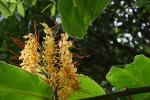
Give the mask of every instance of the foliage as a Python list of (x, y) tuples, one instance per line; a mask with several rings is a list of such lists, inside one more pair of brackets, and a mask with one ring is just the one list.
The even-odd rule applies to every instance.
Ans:
[(150, 39), (150, 31), (149, 14), (149, 9), (145, 9), (146, 4), (144, 7), (139, 7), (137, 6), (135, 1), (133, 0), (111, 0), (110, 4), (109, 5), (94, 21), (91, 26), (89, 26), (87, 34), (82, 38), (84, 39), (77, 40), (75, 41), (76, 47), (81, 49), (80, 54), (83, 55), (89, 55), (89, 57), (81, 60), (80, 63), (79, 71), (87, 75), (92, 77), (94, 79), (100, 84), (104, 83), (107, 88), (107, 90), (110, 89), (109, 84), (105, 83), (105, 77), (104, 77), (111, 67), (111, 66), (115, 65), (119, 65), (129, 63), (131, 63), (136, 55), (143, 54), (148, 57), (150, 57), (150, 47), (149, 43)]
[[(53, 92), (51, 87), (49, 87), (49, 85), (36, 75), (34, 74), (32, 74), (21, 69), (16, 67), (17, 66), (12, 65), (2, 62), (0, 62), (0, 72), (1, 74), (0, 79), (1, 77), (0, 84), (0, 96), (1, 100), (13, 100), (11, 99), (17, 100), (21, 100), (19, 99), (26, 100), (30, 99), (35, 100), (53, 100)], [(78, 78), (80, 85), (79, 83), (80, 90), (76, 91), (74, 95), (73, 93), (67, 100), (73, 100), (87, 98), (96, 96), (103, 95), (105, 94), (104, 90), (95, 82), (93, 80), (86, 76), (80, 75)], [(13, 77), (15, 78), (10, 78)]]
[[(20, 98), (24, 100), (30, 99), (34, 100), (52, 100), (53, 97), (51, 88), (41, 79), (36, 75), (29, 73), (20, 69), (13, 65), (7, 64), (3, 62), (0, 62), (0, 71), (1, 75), (0, 88), (0, 92), (1, 90), (0, 96), (2, 100), (9, 100), (11, 97), (11, 99), (19, 100)], [(125, 69), (121, 69), (113, 67), (109, 74), (108, 73), (107, 78), (117, 89), (121, 89), (128, 85), (128, 87), (136, 87), (149, 85), (148, 80), (145, 80), (145, 76), (143, 72), (144, 71), (146, 75), (150, 73), (148, 73), (149, 70), (146, 72), (145, 71), (146, 68), (149, 69), (149, 68), (150, 59), (142, 55), (135, 57), (135, 62), (132, 64), (128, 65)], [(87, 98), (96, 96), (103, 95), (105, 94), (104, 90), (96, 83), (93, 80), (86, 76), (81, 75), (77, 78), (79, 78), (80, 86), (80, 90), (76, 91), (74, 95), (73, 93), (67, 100), (73, 100)], [(128, 75), (132, 75), (132, 72), (140, 77), (141, 81), (140, 82), (141, 84), (138, 82), (133, 81), (133, 76), (131, 77)], [(138, 96), (134, 96), (134, 99), (132, 100), (140, 100), (138, 99), (144, 96), (142, 95), (146, 95), (144, 99), (144, 100), (148, 100), (149, 97), (148, 96), (150, 95), (142, 94)], [(141, 67), (141, 64), (145, 63), (144, 67), (145, 68)], [(16, 78), (12, 80), (9, 78), (12, 77), (12, 76)], [(127, 74), (123, 74), (122, 71), (128, 72), (127, 73)], [(136, 69), (142, 69), (140, 72)], [(142, 77), (142, 76), (144, 76), (143, 80)], [(105, 97), (104, 99), (101, 100), (105, 100)], [(132, 70), (134, 69), (135, 71)], [(136, 73), (138, 72), (139, 74)], [(16, 95), (17, 93), (17, 97)]]
[(81, 75), (78, 77), (80, 89), (74, 93), (69, 97), (68, 98), (67, 100), (78, 100), (92, 97), (99, 96), (106, 94), (103, 88), (99, 85), (92, 79), (87, 76)]
[(144, 7), (146, 4), (146, 6), (150, 4), (147, 4), (150, 2), (147, 0), (137, 0), (137, 5), (141, 7)]
[(23, 5), (20, 0), (18, 0), (17, 3), (17, 10), (20, 15), (24, 17), (25, 15), (25, 11)]
[(30, 0), (28, 4), (27, 2), (29, 1), (25, 0), (26, 1), (20, 0), (0, 0), (0, 11), (1, 11), (3, 16), (6, 18), (9, 16), (13, 15), (13, 13), (18, 12), (23, 18), (25, 15), (25, 8), (23, 4), (26, 4), (27, 7), (29, 3), (30, 6), (34, 6), (36, 4), (37, 0)]
[[(47, 24), (43, 23), (42, 24), (44, 28), (44, 31), (46, 35), (44, 38), (44, 42), (41, 44), (44, 44), (40, 46), (38, 40), (39, 39), (36, 33), (36, 31), (34, 35), (31, 33), (23, 37), (26, 39), (25, 44), (21, 42), (16, 42), (22, 47), (23, 45), (23, 49), (19, 58), (22, 62), (20, 65), (21, 68), (29, 72), (37, 75), (40, 77), (52, 87), (53, 91), (52, 90), (50, 94), (48, 91), (50, 97), (53, 97), (60, 100), (65, 100), (69, 96), (68, 100), (69, 99), (80, 99), (87, 98), (95, 96), (104, 95), (105, 91), (95, 82), (91, 79), (85, 76), (78, 75), (76, 72), (77, 70), (72, 61), (72, 53), (70, 53), (69, 49), (72, 45), (72, 42), (67, 40), (69, 36), (65, 33), (61, 34), (61, 37), (57, 45), (54, 40), (53, 31), (49, 28)], [(17, 81), (13, 81), (15, 85), (24, 87), (23, 81), (20, 80), (19, 82)], [(8, 72), (5, 77), (4, 78), (8, 79), (10, 78), (6, 76), (9, 75), (9, 73), (12, 74), (12, 72), (9, 72), (9, 68), (5, 65), (3, 65), (7, 68)], [(15, 99), (23, 97), (22, 95), (19, 95), (19, 97), (15, 95)], [(14, 70), (14, 74), (18, 72), (20, 68), (18, 70)], [(44, 84), (40, 86), (37, 87), (45, 87)], [(22, 75), (18, 75), (19, 78)], [(12, 83), (8, 81), (9, 84), (11, 84)], [(8, 93), (4, 93), (5, 96)], [(7, 81), (4, 81), (4, 85), (5, 83)], [(87, 86), (90, 84), (89, 88)], [(0, 74), (2, 70), (0, 70)], [(29, 87), (31, 90), (33, 89)], [(12, 86), (10, 85), (8, 85), (8, 86)], [(20, 93), (20, 91), (17, 92)], [(23, 98), (26, 99), (28, 98)], [(47, 98), (50, 99), (52, 98)]]
[(20, 69), (13, 65), (8, 64), (3, 62), (0, 62), (0, 79), (1, 77), (0, 84), (0, 99), (3, 100), (30, 100), (28, 99), (37, 100), (51, 100), (53, 97), (52, 92), (52, 88), (40, 78), (36, 75), (32, 74)]
[[(37, 0), (36, 7), (34, 3), (28, 1), (33, 1), (31, 0), (25, 0), (25, 2), (23, 3), (25, 11), (25, 17), (23, 17), (15, 11), (11, 17), (10, 15), (7, 19), (2, 16), (4, 15), (0, 15), (1, 20), (0, 21), (0, 60), (2, 60), (10, 63), (10, 61), (14, 62), (11, 60), (12, 52), (11, 54), (10, 50), (12, 51), (19, 52), (20, 50), (12, 41), (12, 37), (18, 38), (21, 39), (23, 35), (27, 34), (28, 33), (33, 32), (33, 23), (35, 19), (37, 23), (44, 22), (48, 23), (52, 26), (54, 26), (54, 18), (50, 16), (51, 14), (49, 10), (50, 9), (45, 10), (42, 14), (41, 12), (47, 4), (51, 4), (51, 2), (46, 0)], [(36, 1), (36, 0), (32, 0), (35, 1)], [(38, 23), (37, 26), (38, 28)], [(6, 28), (7, 26), (7, 30)]]
[(60, 13), (62, 20), (62, 24), (65, 30), (69, 35), (79, 37), (81, 38), (85, 34), (88, 27), (91, 23), (96, 17), (106, 6), (109, 2), (109, 0), (79, 0), (59, 0), (58, 7), (58, 9)]
[(11, 11), (9, 9), (2, 0), (1, 2), (0, 0), (0, 10), (5, 17), (7, 17), (11, 15)]
[[(30, 0), (30, 3), (26, 0), (0, 0), (0, 10), (2, 13), (1, 17), (0, 30), (1, 34), (0, 39), (0, 52), (2, 52), (0, 55), (0, 59), (4, 58), (6, 62), (9, 61), (8, 57), (10, 57), (9, 51), (8, 47), (12, 48), (16, 47), (10, 43), (13, 42), (9, 39), (12, 35), (16, 35), (18, 37), (22, 37), (23, 33), (27, 33), (32, 32), (31, 27), (33, 23), (33, 20), (37, 19), (37, 23), (41, 22), (45, 22), (50, 23), (51, 27), (58, 24), (56, 24), (61, 16), (62, 24), (66, 32), (67, 32), (72, 36), (82, 37), (86, 31), (88, 26), (89, 26), (88, 32), (81, 41), (74, 38), (68, 38), (75, 40), (75, 45), (80, 48), (84, 51), (79, 53), (82, 55), (88, 55), (90, 56), (80, 58), (85, 58), (84, 60), (80, 59), (81, 65), (79, 68), (79, 73), (83, 73), (91, 76), (99, 82), (102, 80), (106, 81), (104, 77), (105, 75), (113, 64), (124, 64), (131, 61), (134, 56), (142, 53), (149, 57), (150, 57), (149, 46), (149, 22), (148, 5), (146, 8), (144, 5), (146, 1), (137, 0), (138, 4), (134, 1), (126, 0), (112, 0), (107, 8), (91, 25), (91, 23), (106, 6), (108, 4), (108, 0), (103, 0), (104, 3), (98, 3), (91, 1), (88, 2), (86, 1), (70, 0), (69, 2), (65, 0), (43, 0)], [(112, 68), (110, 72), (112, 74), (108, 74), (107, 78), (116, 88), (118, 90), (123, 88), (127, 85), (137, 88), (145, 85), (149, 86), (149, 82), (146, 81), (150, 79), (145, 75), (148, 70), (147, 62), (149, 62), (148, 58), (141, 56), (137, 56), (134, 63), (123, 69), (116, 68)], [(85, 77), (78, 78), (79, 86), (79, 91), (76, 92), (74, 97), (74, 93), (71, 98), (76, 99), (87, 98), (95, 96), (100, 96), (105, 94), (104, 90), (96, 83), (92, 79)], [(132, 77), (127, 77), (127, 75), (132, 75), (134, 71), (139, 73), (139, 78), (141, 82), (145, 81), (142, 85), (137, 83), (130, 78)], [(21, 69), (15, 68), (13, 72), (20, 73), (25, 73)], [(58, 25), (60, 29), (56, 32), (56, 36), (57, 35), (64, 30)], [(132, 96), (135, 100), (145, 94)], [(23, 88), (22, 83), (23, 82), (21, 79), (21, 85), (16, 79), (13, 84), (20, 84)], [(7, 73), (8, 71), (8, 76), (13, 74), (9, 71), (9, 67), (5, 69)], [(119, 71), (124, 71), (129, 74), (125, 75)], [(58, 5), (58, 10), (59, 12), (55, 12), (57, 3)], [(145, 69), (140, 67), (143, 66), (143, 62), (146, 67)], [(50, 97), (56, 94), (51, 92)], [(121, 75), (126, 78), (122, 78), (117, 76)], [(74, 12), (72, 8), (77, 8)], [(75, 17), (70, 17), (73, 13)], [(142, 61), (142, 65), (141, 66), (141, 62), (136, 59), (138, 59)], [(104, 86), (109, 86), (106, 82)], [(32, 74), (25, 72), (28, 75), (32, 75)], [(8, 34), (13, 31), (15, 33)], [(129, 84), (134, 82), (134, 85)], [(107, 92), (110, 91), (107, 87)], [(3, 94), (5, 98), (6, 97), (5, 93)], [(4, 76), (8, 79), (10, 77)], [(112, 79), (109, 77), (115, 77), (116, 77)], [(88, 92), (83, 91), (87, 89)], [(16, 77), (22, 77), (21, 76), (14, 76)], [(17, 48), (16, 51), (20, 51)], [(0, 64), (0, 67), (4, 65)], [(124, 67), (123, 65), (118, 67)], [(141, 77), (143, 78), (144, 74), (144, 81)], [(97, 2), (102, 2), (100, 0)], [(37, 76), (36, 78), (40, 80)], [(3, 71), (2, 68), (0, 71)], [(60, 17), (58, 14), (60, 13)], [(46, 84), (45, 82), (42, 84)], [(76, 12), (79, 11), (80, 13)], [(129, 82), (126, 84), (124, 83)]]
[[(118, 91), (125, 88), (131, 88), (140, 87), (149, 86), (150, 84), (150, 77), (148, 77), (150, 72), (150, 66), (149, 68), (150, 63), (150, 59), (142, 55), (138, 55), (140, 56), (136, 56), (134, 62), (131, 64), (125, 65), (125, 68), (122, 69), (117, 67), (118, 66), (113, 66), (110, 71), (107, 75), (106, 77), (107, 79), (116, 89)], [(132, 99), (135, 100), (149, 100), (150, 98), (150, 94), (148, 93), (146, 94), (141, 94), (132, 96)]]

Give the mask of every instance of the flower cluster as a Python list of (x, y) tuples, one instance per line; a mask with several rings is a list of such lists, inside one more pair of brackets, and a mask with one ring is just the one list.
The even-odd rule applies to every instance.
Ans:
[(39, 55), (40, 55), (37, 50), (38, 48), (38, 43), (35, 36), (31, 33), (23, 37), (28, 40), (25, 42), (25, 46), (23, 50), (21, 52), (21, 56), (18, 58), (24, 61), (20, 64), (20, 65), (23, 67), (21, 68), (29, 72), (36, 73), (39, 71), (39, 63), (38, 65), (39, 61)]
[(68, 37), (67, 33), (63, 33), (62, 32), (60, 41), (57, 44), (53, 35), (53, 32), (49, 26), (48, 28), (48, 25), (44, 23), (42, 23), (42, 25), (44, 28), (44, 33), (47, 35), (45, 35), (43, 44), (41, 47), (39, 44), (36, 37), (32, 34), (31, 33), (23, 37), (26, 39), (26, 40), (24, 48), (21, 52), (21, 56), (18, 58), (22, 60), (22, 63), (20, 64), (21, 68), (29, 72), (34, 73), (38, 75), (46, 81), (51, 86), (52, 86), (55, 93), (56, 98), (60, 100), (66, 100), (66, 99), (70, 94), (79, 89), (77, 79), (78, 74), (76, 73), (77, 69), (74, 65), (73, 61), (72, 60), (72, 54), (69, 50), (70, 47), (72, 47), (72, 42), (70, 41), (68, 41)]
[(60, 78), (59, 83), (60, 83), (58, 88), (61, 90), (58, 91), (58, 95), (62, 96), (61, 97), (61, 98), (66, 99), (66, 96), (74, 90), (78, 89), (77, 81), (76, 77), (77, 79), (77, 73), (76, 75), (77, 68), (75, 68), (73, 63), (72, 62), (72, 55), (68, 49), (72, 46), (72, 42), (71, 41), (67, 41), (68, 37), (69, 36), (65, 33), (61, 34), (61, 39), (59, 43), (59, 46), (60, 50), (59, 48), (60, 52), (59, 50), (60, 54), (59, 52), (60, 56), (60, 62), (61, 64), (59, 73), (58, 73)]
[(57, 71), (58, 73), (58, 70), (55, 66), (54, 68), (56, 60), (55, 58), (57, 53), (56, 50), (57, 52), (57, 50), (55, 42), (51, 28), (47, 26), (49, 25), (46, 24), (44, 23), (42, 24), (44, 28), (44, 32), (46, 33), (46, 37), (44, 38), (45, 42), (44, 40), (44, 47), (43, 45), (44, 49), (44, 53), (43, 57), (45, 61), (46, 65), (47, 77), (47, 81), (53, 88), (54, 90), (58, 84), (57, 82), (58, 78)]

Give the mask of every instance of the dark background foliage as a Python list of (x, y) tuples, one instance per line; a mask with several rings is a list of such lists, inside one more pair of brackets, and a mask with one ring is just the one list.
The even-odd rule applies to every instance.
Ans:
[[(80, 64), (78, 68), (79, 73), (82, 73), (91, 77), (101, 84), (105, 86), (109, 85), (105, 84), (105, 75), (113, 65), (117, 65), (126, 64), (132, 62), (135, 55), (139, 54), (143, 54), (150, 57), (150, 46), (149, 48), (150, 42), (150, 21), (149, 2), (147, 1), (140, 3), (133, 0), (111, 0), (109, 5), (102, 14), (99, 15), (95, 20), (89, 27), (87, 34), (85, 35), (83, 39), (74, 39), (74, 44), (76, 48), (80, 48), (81, 50), (75, 52), (83, 56), (89, 56), (79, 60)], [(41, 22), (45, 22), (51, 26), (51, 27), (57, 25), (59, 19), (59, 15), (57, 11), (54, 16), (51, 16), (50, 8), (45, 9), (45, 11), (41, 12), (47, 5), (52, 3), (51, 0), (37, 0), (36, 5), (29, 5), (29, 3), (24, 2), (25, 12), (25, 17), (21, 17), (17, 12), (11, 16), (6, 19), (4, 19), (1, 15), (0, 20), (0, 59), (9, 63), (12, 55), (11, 50), (15, 52), (19, 52), (20, 50), (12, 41), (11, 37), (15, 37), (22, 40), (22, 36), (30, 32), (34, 32), (33, 23), (35, 19), (37, 25), (37, 29), (40, 25), (38, 24)], [(57, 26), (57, 30), (64, 31)], [(58, 1), (56, 0), (56, 5)], [(40, 32), (40, 27), (39, 30)]]
[(101, 80), (105, 80), (105, 76), (108, 71), (109, 71), (110, 67), (114, 65), (118, 65), (130, 63), (133, 61), (134, 56), (139, 54), (143, 54), (149, 57), (150, 57), (149, 46), (150, 35), (149, 34), (150, 28), (149, 24), (150, 20), (149, 18), (150, 14), (149, 10), (149, 5), (142, 6), (138, 7), (137, 3), (135, 1), (131, 0), (112, 0), (110, 4), (101, 15), (99, 15), (89, 28), (88, 31), (87, 35), (81, 40), (80, 40), (76, 43), (77, 47), (82, 48), (82, 53), (86, 55), (90, 55), (90, 57), (86, 59), (81, 61), (81, 66), (79, 69), (83, 72), (89, 75), (94, 79), (98, 81), (99, 82), (101, 82)]

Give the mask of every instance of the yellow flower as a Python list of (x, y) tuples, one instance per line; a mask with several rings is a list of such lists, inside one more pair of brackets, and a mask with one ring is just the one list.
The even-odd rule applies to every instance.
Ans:
[(55, 63), (54, 64), (56, 53), (56, 48), (55, 48), (56, 46), (52, 32), (51, 28), (49, 28), (47, 24), (43, 23), (42, 24), (44, 28), (44, 32), (46, 33), (46, 36), (44, 40), (45, 40), (44, 43), (44, 58), (47, 65), (46, 69), (47, 71), (48, 76), (47, 80), (50, 85), (55, 89), (55, 88), (57, 85), (57, 79), (58, 81), (57, 72), (57, 68), (54, 67)]
[(42, 23), (42, 25), (44, 28), (44, 33), (46, 34), (44, 38), (44, 41), (42, 46), (40, 46), (37, 40), (37, 37), (32, 34), (31, 33), (23, 37), (26, 39), (24, 48), (21, 52), (21, 56), (19, 58), (21, 61), (22, 59), (21, 68), (29, 72), (34, 73), (38, 75), (42, 78), (47, 81), (49, 85), (53, 87), (53, 89), (54, 93), (58, 93), (54, 96), (59, 96), (55, 98), (57, 98), (60, 100), (66, 100), (66, 99), (70, 94), (79, 89), (77, 79), (78, 74), (75, 72), (77, 72), (77, 68), (75, 67), (73, 62), (72, 59), (73, 55), (72, 54), (69, 50), (70, 47), (72, 47), (72, 42), (70, 41), (68, 41), (68, 34), (66, 33), (62, 33), (61, 36), (59, 43), (56, 43), (53, 34), (53, 32), (49, 26), (48, 28), (48, 25), (44, 23)]
[[(60, 58), (60, 62), (61, 64), (59, 73), (58, 73), (60, 78), (59, 79), (59, 89), (61, 90), (58, 90), (58, 95), (60, 100), (66, 100), (67, 96), (72, 92), (73, 92), (78, 89), (77, 75), (76, 73), (77, 69), (74, 65), (73, 61), (72, 60), (72, 53), (70, 53), (69, 49), (72, 45), (72, 42), (71, 41), (67, 41), (68, 37), (69, 36), (65, 33), (61, 34), (61, 39), (59, 43), (59, 48)], [(75, 86), (77, 87), (74, 87)]]
[(23, 37), (28, 40), (25, 42), (25, 44), (24, 48), (21, 52), (21, 56), (18, 58), (22, 60), (22, 63), (20, 64), (22, 69), (23, 69), (29, 72), (36, 73), (39, 71), (40, 71), (38, 67), (39, 66), (38, 62), (39, 64), (39, 56), (40, 56), (37, 50), (38, 46), (38, 42), (37, 42), (35, 37), (34, 35), (30, 33), (31, 34), (29, 34)]

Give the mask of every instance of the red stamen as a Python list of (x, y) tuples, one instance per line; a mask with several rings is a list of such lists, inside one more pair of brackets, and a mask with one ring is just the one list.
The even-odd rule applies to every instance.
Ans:
[(11, 37), (11, 38), (16, 45), (17, 45), (22, 49), (24, 49), (25, 43), (18, 39), (14, 37)]
[(81, 48), (74, 48), (77, 50), (81, 51)]
[(83, 56), (77, 54), (73, 54), (73, 57), (76, 57), (82, 59), (89, 58), (90, 56), (91, 55)]

